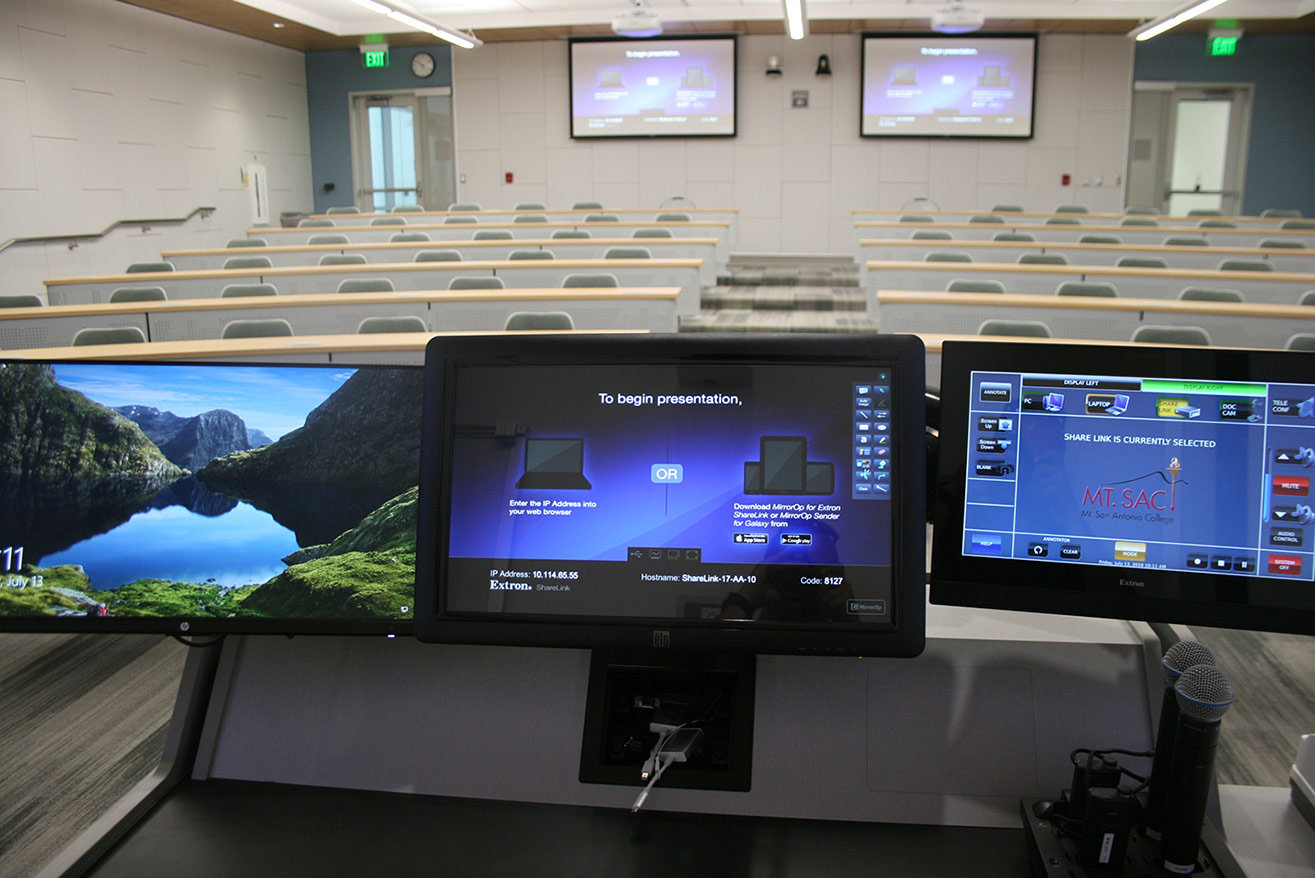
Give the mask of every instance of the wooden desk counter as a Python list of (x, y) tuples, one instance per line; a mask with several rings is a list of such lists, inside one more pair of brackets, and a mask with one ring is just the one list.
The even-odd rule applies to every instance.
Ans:
[(676, 304), (681, 291), (677, 287), (571, 288), (552, 287), (497, 290), (444, 290), (368, 293), (297, 294), (259, 297), (215, 298), (0, 309), (0, 349), (70, 345), (77, 330), (87, 327), (137, 326), (152, 342), (218, 338), (228, 320), (279, 318), (288, 319), (297, 335), (353, 333), (361, 320), (370, 316), (420, 316), (431, 328), (482, 331), (500, 330), (509, 314), (519, 310), (566, 310), (580, 329), (643, 329), (673, 333), (677, 328)]
[(1219, 263), (1227, 258), (1270, 262), (1278, 271), (1315, 272), (1315, 248), (1273, 248), (1230, 246), (1171, 245), (1146, 243), (1109, 244), (1045, 241), (943, 240), (899, 238), (864, 238), (859, 241), (859, 266), (871, 260), (901, 260), (924, 261), (927, 253), (958, 250), (969, 253), (975, 261), (1000, 262), (1016, 262), (1023, 254), (1055, 254), (1064, 256), (1072, 264), (1114, 265), (1123, 257), (1162, 257), (1174, 269), (1216, 270)]
[(855, 244), (864, 237), (911, 237), (916, 230), (950, 231), (955, 240), (941, 240), (942, 249), (952, 249), (956, 240), (993, 240), (996, 235), (1003, 232), (1032, 234), (1038, 242), (1076, 242), (1082, 235), (1093, 234), (1117, 235), (1124, 244), (1159, 244), (1168, 236), (1189, 235), (1203, 237), (1213, 245), (1255, 247), (1264, 239), (1304, 241), (1309, 247), (1315, 240), (1315, 229), (1291, 229), (1238, 227), (1234, 228), (1184, 228), (1088, 224), (1076, 225), (1067, 224), (1053, 225), (1029, 222), (1012, 222), (1007, 219), (1004, 224), (957, 222), (906, 223), (895, 221), (854, 221)]
[[(13, 359), (136, 361), (172, 360), (183, 361), (241, 359), (254, 362), (330, 362), (352, 364), (375, 362), (401, 364), (423, 363), (425, 345), (435, 336), (478, 336), (496, 334), (487, 332), (449, 332), (427, 333), (357, 334), (267, 338), (227, 339), (205, 339), (184, 341), (10, 350), (0, 352), (0, 358)], [(571, 330), (567, 331), (523, 333), (539, 335), (596, 334), (600, 331)], [(642, 330), (607, 331), (608, 334), (639, 334)]]
[[(651, 222), (638, 222), (623, 220), (617, 222), (551, 221), (544, 223), (486, 222), (466, 223), (447, 223), (409, 222), (405, 225), (363, 225), (357, 215), (346, 215), (351, 222), (328, 227), (268, 228), (251, 228), (246, 231), (247, 236), (264, 238), (270, 243), (298, 242), (304, 243), (313, 235), (335, 233), (346, 234), (352, 243), (389, 242), (393, 235), (400, 232), (417, 231), (426, 232), (434, 241), (455, 240), (472, 240), (475, 232), (482, 230), (509, 230), (516, 239), (524, 239), (550, 237), (552, 232), (558, 230), (582, 230), (594, 235), (631, 237), (634, 230), (659, 225)], [(734, 243), (731, 222), (726, 220), (693, 220), (688, 222), (664, 222), (660, 226), (670, 230), (675, 237), (717, 237), (717, 259), (720, 264), (725, 262)]]
[(281, 294), (333, 293), (340, 281), (351, 278), (388, 278), (398, 290), (429, 290), (446, 287), (448, 282), (435, 280), (462, 275), (504, 277), (509, 287), (559, 287), (566, 273), (612, 273), (624, 287), (677, 286), (683, 291), (677, 307), (684, 313), (697, 313), (699, 306), (701, 258), (651, 258), (635, 259), (474, 260), (458, 262), (399, 262), (333, 266), (285, 266), (272, 268), (201, 270), (82, 276), (45, 280), (50, 305), (108, 302), (113, 290), (120, 287), (158, 286), (164, 288), (170, 299), (218, 297), (224, 286), (234, 283), (272, 283)]
[(1315, 331), (1315, 307), (1277, 304), (1208, 302), (1137, 298), (1114, 298), (1044, 295), (957, 293), (883, 290), (878, 292), (880, 326), (883, 332), (916, 332), (933, 329), (946, 332), (973, 333), (988, 319), (1044, 321), (1054, 334), (1074, 340), (1113, 342), (1129, 340), (1136, 329), (1143, 325), (1196, 326), (1206, 330), (1215, 346), (1283, 349), (1293, 334)]
[(506, 261), (514, 250), (547, 250), (566, 259), (602, 259), (607, 249), (615, 247), (646, 247), (658, 258), (699, 258), (704, 260), (700, 276), (702, 285), (715, 286), (717, 269), (716, 251), (718, 240), (714, 237), (647, 238), (614, 237), (579, 239), (553, 239), (545, 237), (521, 239), (424, 241), (420, 242), (387, 242), (332, 244), (309, 244), (283, 243), (253, 248), (211, 248), (165, 251), (160, 255), (180, 270), (221, 270), (227, 259), (246, 256), (266, 256), (276, 267), (315, 266), (324, 255), (361, 254), (372, 264), (414, 262), (417, 254), (427, 250), (456, 250), (471, 261)]
[(510, 222), (517, 216), (529, 215), (546, 216), (550, 221), (568, 221), (583, 222), (585, 217), (591, 214), (613, 214), (625, 221), (642, 222), (647, 225), (666, 227), (669, 222), (659, 222), (656, 218), (659, 214), (674, 213), (690, 215), (692, 221), (724, 221), (729, 223), (731, 242), (733, 246), (738, 233), (739, 208), (636, 208), (593, 209), (553, 208), (516, 210), (499, 208), (475, 211), (457, 211), (439, 210), (404, 212), (364, 212), (357, 214), (313, 214), (310, 218), (331, 220), (338, 224), (366, 222), (374, 218), (400, 216), (412, 220), (442, 220), (449, 216), (475, 217), (482, 222), (486, 220)]
[(1048, 265), (972, 262), (922, 262), (898, 260), (873, 260), (864, 263), (868, 272), (866, 287), (869, 311), (876, 308), (876, 288), (913, 290), (944, 289), (952, 279), (987, 279), (1000, 281), (1008, 292), (1035, 294), (1053, 293), (1060, 283), (1072, 281), (1104, 282), (1113, 284), (1122, 296), (1175, 299), (1185, 287), (1237, 289), (1248, 302), (1296, 304), (1305, 291), (1315, 288), (1315, 273), (1293, 272), (1226, 271), (1198, 269), (1155, 269), (1094, 265)]
[(887, 209), (855, 208), (850, 212), (856, 220), (870, 219), (875, 220), (892, 219), (911, 214), (932, 216), (936, 222), (965, 222), (974, 216), (999, 216), (1007, 224), (1013, 222), (1043, 222), (1048, 218), (1057, 217), (1077, 219), (1083, 224), (1116, 225), (1127, 218), (1155, 220), (1161, 228), (1179, 229), (1197, 227), (1202, 220), (1220, 220), (1257, 228), (1277, 228), (1286, 220), (1303, 218), (1283, 217), (1237, 216), (1135, 215), (1107, 212), (1073, 213), (1031, 211), (953, 210)]

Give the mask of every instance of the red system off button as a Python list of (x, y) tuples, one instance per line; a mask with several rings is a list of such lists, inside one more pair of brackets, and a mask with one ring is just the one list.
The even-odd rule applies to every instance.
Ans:
[(1268, 572), (1273, 575), (1286, 575), (1297, 576), (1301, 574), (1302, 566), (1302, 559), (1298, 556), (1294, 556), (1273, 554), (1268, 557)]

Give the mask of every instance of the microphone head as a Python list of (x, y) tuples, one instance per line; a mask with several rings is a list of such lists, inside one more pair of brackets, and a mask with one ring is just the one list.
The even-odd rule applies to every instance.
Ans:
[(1212, 666), (1216, 664), (1212, 651), (1204, 645), (1196, 641), (1184, 640), (1174, 644), (1163, 656), (1162, 663), (1166, 686), (1172, 686), (1185, 670), (1196, 665), (1205, 665)]
[(1203, 722), (1218, 722), (1234, 701), (1234, 692), (1225, 674), (1217, 668), (1210, 665), (1196, 665), (1183, 672), (1174, 687), (1181, 714)]

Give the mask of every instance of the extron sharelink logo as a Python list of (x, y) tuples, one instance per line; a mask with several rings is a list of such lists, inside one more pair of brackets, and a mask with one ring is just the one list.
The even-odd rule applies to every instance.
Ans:
[(1162, 513), (1177, 511), (1178, 490), (1189, 483), (1180, 477), (1183, 470), (1180, 459), (1172, 457), (1167, 468), (1150, 472), (1134, 478), (1084, 488), (1082, 497), (1083, 517), (1100, 519), (1107, 518), (1157, 522), (1170, 525), (1174, 520), (1174, 516)]

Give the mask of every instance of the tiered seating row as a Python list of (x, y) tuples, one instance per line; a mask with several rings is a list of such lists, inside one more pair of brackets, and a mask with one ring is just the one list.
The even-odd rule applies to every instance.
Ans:
[(354, 279), (385, 279), (400, 291), (429, 291), (446, 289), (453, 278), (460, 276), (500, 277), (511, 288), (560, 287), (568, 274), (605, 272), (614, 275), (621, 287), (679, 287), (681, 292), (677, 302), (678, 313), (696, 313), (699, 309), (701, 259), (643, 259), (577, 260), (531, 260), (381, 263), (361, 265), (285, 267), (207, 271), (154, 272), (47, 279), (46, 284), (50, 305), (108, 303), (114, 290), (124, 287), (157, 286), (163, 288), (170, 299), (218, 298), (226, 285), (238, 283), (270, 283), (282, 294), (334, 293), (343, 281)]

